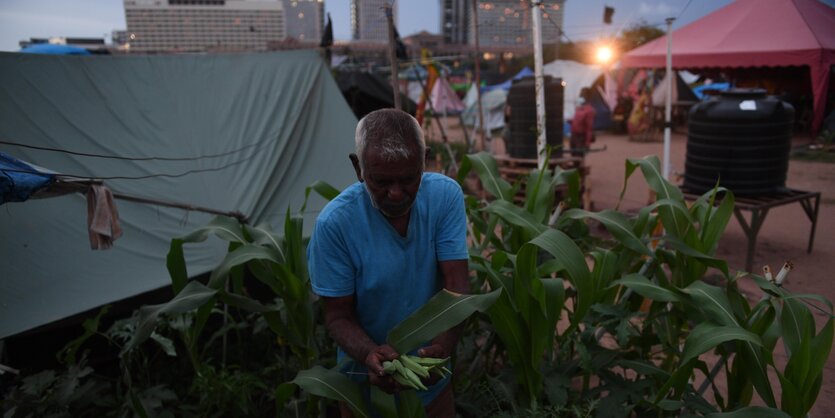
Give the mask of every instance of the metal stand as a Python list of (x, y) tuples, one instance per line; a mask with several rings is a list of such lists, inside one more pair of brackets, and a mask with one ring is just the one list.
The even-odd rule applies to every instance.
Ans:
[[(811, 223), (811, 228), (808, 242), (807, 253), (811, 253), (813, 246), (818, 215), (821, 193), (789, 189), (784, 189), (773, 195), (754, 197), (737, 197), (735, 202), (734, 213), (748, 240), (745, 270), (751, 272), (752, 270), (756, 244), (758, 234), (770, 209), (792, 203), (799, 202)], [(683, 190), (686, 198), (695, 199), (701, 195)], [(745, 218), (743, 211), (751, 211), (750, 221)]]

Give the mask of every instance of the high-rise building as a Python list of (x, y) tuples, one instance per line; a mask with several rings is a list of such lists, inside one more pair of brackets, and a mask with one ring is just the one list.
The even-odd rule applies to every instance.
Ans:
[(287, 38), (292, 38), (301, 42), (320, 42), (324, 25), (324, 4), (323, 0), (283, 0), (285, 17), (286, 31)]
[[(479, 39), (480, 47), (487, 49), (502, 48), (520, 50), (532, 49), (531, 5), (529, 0), (479, 0), (477, 7)], [(561, 29), (563, 24), (563, 9), (565, 0), (552, 0), (541, 5), (542, 15), (542, 44), (551, 44), (559, 42)], [(473, 18), (470, 22), (468, 42), (474, 45)]]
[(448, 44), (467, 44), (469, 38), (471, 7), (471, 0), (441, 0), (441, 21), (441, 31), (444, 37), (444, 42)]
[[(356, 41), (377, 42), (386, 42), (388, 39), (388, 28), (384, 8), (391, 1), (387, 0), (351, 0), (351, 17), (352, 39)], [(395, 3), (393, 14), (393, 19), (396, 24), (397, 19), (397, 7)]]
[(285, 36), (285, 21), (282, 0), (124, 0), (130, 52), (198, 52), (210, 50), (231, 50), (235, 51), (258, 50), (266, 50), (269, 43), (283, 40)]

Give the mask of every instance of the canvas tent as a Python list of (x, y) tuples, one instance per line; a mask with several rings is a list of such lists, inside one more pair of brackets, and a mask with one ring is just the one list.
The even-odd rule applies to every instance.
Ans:
[[(533, 72), (530, 68), (525, 67), (514, 76), (500, 83), (481, 87), (482, 105), (485, 121), (484, 128), (488, 130), (501, 129), (504, 125), (504, 107), (506, 100), (507, 94), (511, 87), (514, 80), (518, 80), (528, 76), (532, 76)], [(465, 107), (463, 118), (466, 125), (470, 126), (474, 126), (478, 125), (478, 93), (473, 82), (463, 101)]]
[(458, 97), (451, 87), (446, 78), (442, 77), (436, 80), (432, 88), (431, 95), (432, 108), (437, 114), (450, 113), (459, 113), (464, 110), (464, 104)]
[[(829, 84), (835, 57), (835, 9), (817, 0), (739, 0), (673, 32), (672, 37), (672, 65), (676, 69), (808, 66), (811, 74), (814, 116), (812, 124), (813, 130), (817, 130), (823, 120)], [(666, 47), (666, 38), (662, 37), (626, 53), (621, 60), (622, 65), (628, 67), (661, 68), (665, 67)]]
[[(684, 81), (677, 71), (672, 71), (676, 75), (675, 80), (676, 80), (671, 93), (671, 100), (673, 103), (680, 102), (699, 102), (698, 98)], [(666, 97), (669, 74), (665, 74), (664, 78), (655, 86), (652, 92), (652, 105), (658, 107), (664, 107), (666, 102)]]
[[(101, 178), (115, 192), (244, 213), (253, 225), (265, 222), (278, 229), (289, 206), (292, 212), (300, 209), (306, 186), (320, 179), (342, 188), (356, 178), (346, 156), (354, 147), (353, 133), (356, 121), (321, 58), (313, 50), (258, 54), (150, 56), (57, 56), (0, 52), (0, 139), (35, 146), (120, 157), (189, 157), (193, 160), (132, 160), (89, 157), (1, 144), (0, 151), (59, 173)], [(124, 235), (107, 251), (91, 251), (88, 239), (85, 196), (71, 193), (60, 197), (4, 204), (0, 213), (0, 255), (0, 339), (77, 313), (171, 284), (164, 261), (171, 240), (208, 223), (212, 215), (117, 200)], [(227, 245), (216, 238), (202, 244), (186, 246), (187, 267), (191, 277), (211, 270), (222, 260)], [(308, 229), (325, 201), (313, 198), (304, 216)]]

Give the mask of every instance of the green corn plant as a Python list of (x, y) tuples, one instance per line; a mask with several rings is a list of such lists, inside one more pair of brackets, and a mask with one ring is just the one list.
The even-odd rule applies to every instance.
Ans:
[[(679, 189), (661, 176), (656, 157), (627, 161), (623, 195), (628, 179), (638, 168), (659, 199), (630, 217), (616, 211), (589, 212), (578, 209), (559, 210), (544, 196), (535, 197), (537, 192), (554, 193), (551, 173), (533, 173), (529, 179), (524, 208), (511, 203), (517, 188), (500, 179), (495, 161), (487, 154), (475, 154), (463, 159), (461, 178), (474, 169), (492, 200), (467, 199), (472, 238), (471, 263), (480, 280), (476, 287), (487, 289), (503, 288), (505, 292), (489, 311), (490, 326), (515, 372), (520, 404), (537, 411), (538, 402), (595, 401), (598, 412), (607, 416), (627, 416), (631, 413), (677, 416), (683, 413), (724, 416), (755, 416), (763, 409), (748, 406), (755, 391), (776, 416), (778, 407), (791, 416), (800, 416), (810, 409), (819, 390), (820, 371), (833, 341), (829, 323), (817, 335), (809, 316), (801, 321), (802, 303), (771, 289), (768, 300), (752, 306), (739, 290), (739, 280), (750, 280), (750, 276), (731, 276), (726, 263), (714, 257), (720, 238), (732, 214), (734, 202), (733, 193), (718, 187), (688, 205)], [(777, 369), (771, 352), (788, 321), (796, 326), (789, 334), (792, 347), (790, 361), (779, 375), (784, 396), (779, 406), (766, 373)], [(594, 236), (584, 223), (595, 220), (605, 228), (609, 237)], [(725, 371), (729, 389), (721, 394), (715, 382), (718, 371)], [(552, 318), (560, 318), (564, 309), (568, 325), (564, 332), (556, 332)], [(711, 366), (700, 356), (715, 351), (720, 360)], [(690, 381), (699, 372), (706, 382), (696, 389)], [(718, 273), (718, 285), (703, 281), (710, 272)], [(708, 388), (713, 389), (714, 403), (708, 402), (703, 395)], [(583, 380), (580, 388), (568, 384), (575, 376)]]
[(421, 369), (427, 373), (437, 368), (442, 373), (450, 373), (445, 369), (446, 359), (421, 359), (407, 354), (438, 335), (456, 326), (476, 312), (485, 312), (496, 302), (502, 292), (498, 290), (484, 294), (461, 295), (442, 289), (424, 305), (405, 319), (388, 333), (386, 342), (401, 355), (399, 361), (390, 363), (387, 367), (394, 368), (391, 372), (404, 377), (403, 387), (414, 389), (402, 391), (398, 396), (398, 401), (373, 386), (369, 387), (367, 383), (356, 383), (338, 371), (317, 366), (299, 372), (294, 379), (278, 386), (275, 392), (278, 411), (284, 408), (299, 388), (311, 395), (318, 396), (346, 404), (358, 417), (369, 417), (373, 415), (370, 411), (368, 403), (362, 393), (363, 389), (369, 389), (371, 401), (376, 412), (387, 418), (408, 417), (424, 417), (424, 409), (414, 390), (425, 390), (418, 376), (406, 377)]

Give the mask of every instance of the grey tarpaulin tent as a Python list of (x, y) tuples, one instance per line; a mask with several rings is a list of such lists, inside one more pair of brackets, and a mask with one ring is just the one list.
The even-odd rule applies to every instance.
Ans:
[[(180, 161), (93, 158), (1, 144), (0, 150), (59, 173), (102, 178), (114, 192), (245, 213), (253, 224), (264, 222), (279, 228), (288, 205), (295, 212), (302, 204), (305, 186), (322, 179), (341, 189), (355, 178), (346, 154), (352, 151), (356, 120), (320, 57), (313, 50), (280, 53), (172, 56), (54, 56), (0, 52), (0, 141), (112, 156), (133, 157), (205, 157)], [(0, 211), (0, 339), (105, 304), (170, 284), (164, 261), (170, 240), (207, 223), (212, 215), (117, 200), (124, 234), (109, 251), (91, 251), (88, 239), (85, 196), (71, 193), (62, 197), (5, 204)], [(186, 255), (190, 276), (201, 274), (217, 266), (225, 252), (225, 245), (215, 238), (202, 245), (187, 246)], [(305, 223), (310, 228), (316, 211), (324, 204), (322, 199), (311, 199)], [(210, 170), (178, 176), (152, 177), (158, 174), (176, 175), (195, 170)], [(152, 176), (141, 179), (106, 178)]]

